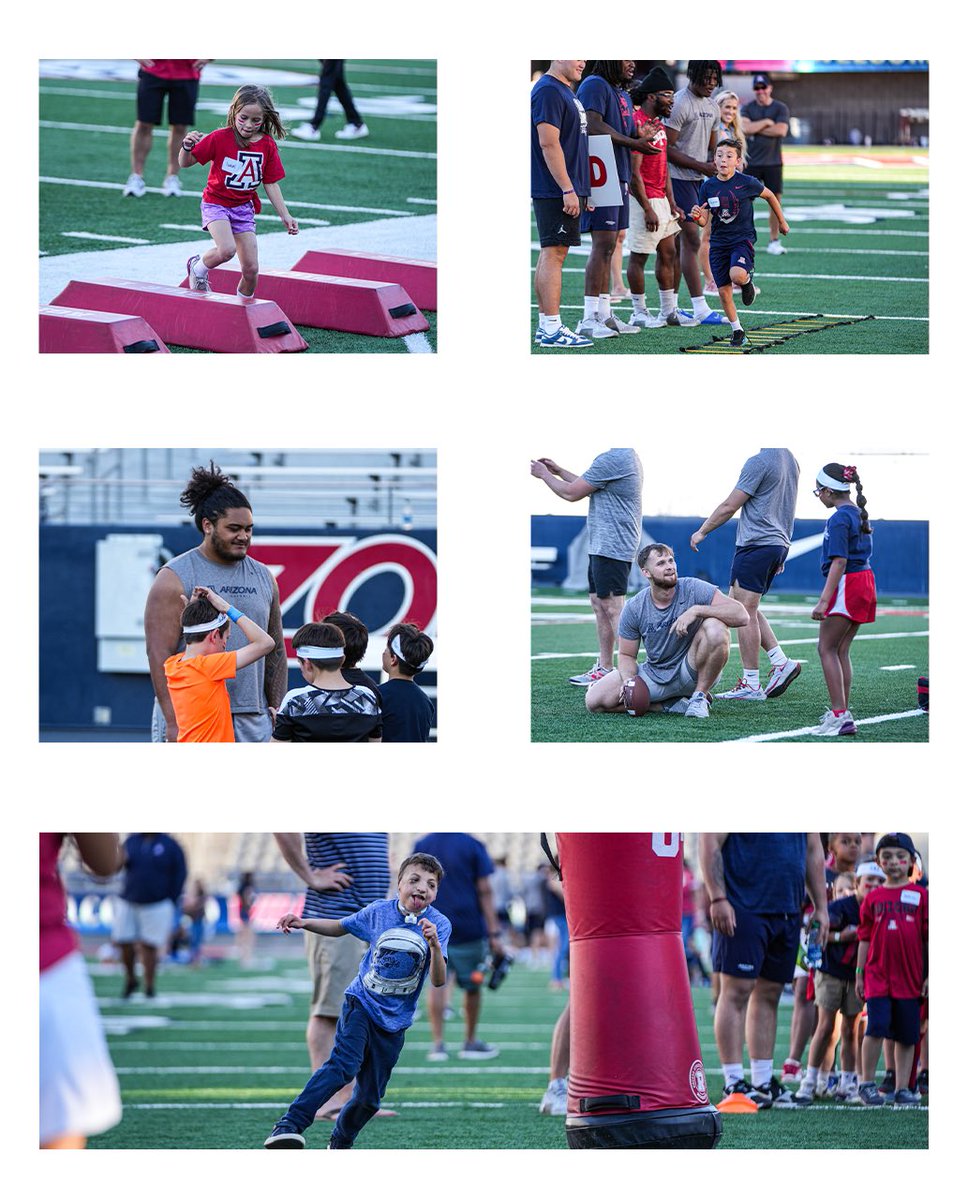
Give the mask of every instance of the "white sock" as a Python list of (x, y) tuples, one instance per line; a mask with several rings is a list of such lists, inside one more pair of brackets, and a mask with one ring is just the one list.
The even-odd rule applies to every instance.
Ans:
[(673, 290), (659, 290), (660, 308), (660, 314), (668, 316), (676, 311), (676, 292)]
[(752, 688), (757, 690), (760, 686), (760, 674), (758, 669), (748, 670), (744, 668), (743, 673), (744, 680)]
[(811, 1084), (815, 1086), (817, 1085), (818, 1068), (808, 1066), (805, 1073), (804, 1082), (809, 1085)]
[(737, 331), (742, 329), (741, 323), (738, 318), (737, 320), (729, 322), (733, 331)]
[(743, 1066), (741, 1062), (739, 1063), (723, 1063), (724, 1081), (724, 1085), (728, 1087), (738, 1082), (744, 1078)]
[(706, 300), (704, 295), (701, 294), (697, 297), (691, 297), (694, 316), (701, 317), (706, 315), (711, 311)]
[(598, 299), (598, 304), (597, 313), (600, 320), (605, 321), (611, 317), (611, 312), (610, 295), (607, 293), (602, 293)]
[(209, 269), (204, 263), (200, 256), (197, 261), (193, 266), (193, 270), (197, 277), (204, 279), (208, 277)]
[(550, 335), (556, 333), (561, 327), (560, 314), (545, 314), (541, 316), (541, 328), (545, 333)]
[(641, 294), (635, 294), (633, 293), (631, 297), (633, 306), (633, 312), (637, 314), (648, 314), (649, 310), (646, 301), (645, 293)]
[(766, 653), (772, 666), (777, 667), (782, 667), (787, 661), (787, 657), (781, 646), (778, 645)]
[(754, 1088), (768, 1086), (773, 1073), (773, 1060), (757, 1060), (751, 1058), (751, 1083)]
[(590, 296), (586, 295), (584, 298), (584, 311), (583, 320), (590, 320), (597, 318), (598, 302), (599, 304), (598, 296)]

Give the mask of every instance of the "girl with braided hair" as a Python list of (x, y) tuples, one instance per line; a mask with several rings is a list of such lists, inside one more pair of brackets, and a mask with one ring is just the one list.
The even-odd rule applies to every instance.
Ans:
[[(855, 735), (856, 727), (848, 706), (852, 677), (850, 645), (861, 624), (874, 622), (876, 615), (876, 583), (870, 565), (872, 530), (858, 472), (855, 466), (829, 463), (818, 472), (815, 494), (825, 507), (834, 511), (828, 519), (824, 534), (822, 571), (826, 579), (820, 598), (810, 616), (821, 623), (818, 649), (832, 707), (811, 732), (819, 736)], [(856, 503), (851, 500), (850, 487), (856, 486)]]

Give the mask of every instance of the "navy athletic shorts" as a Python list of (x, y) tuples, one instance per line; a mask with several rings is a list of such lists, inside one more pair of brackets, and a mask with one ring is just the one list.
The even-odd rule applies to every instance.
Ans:
[(709, 250), (710, 268), (717, 287), (725, 287), (731, 284), (730, 269), (736, 265), (752, 275), (754, 267), (755, 256), (752, 242), (747, 240), (730, 245), (718, 246), (711, 241)]
[(703, 180), (688, 180), (672, 178), (674, 200), (679, 207), (686, 214), (685, 218), (686, 222), (693, 222), (690, 214), (693, 207), (699, 204), (699, 191)]
[(597, 207), (589, 211), (583, 211), (581, 219), (581, 231), (585, 232), (602, 230), (616, 233), (629, 227), (629, 197), (628, 184), (622, 183), (624, 197), (622, 206)]
[(727, 937), (714, 930), (712, 942), (712, 958), (714, 971), (745, 979), (763, 978), (776, 983), (792, 982), (800, 940), (800, 914), (756, 914), (734, 907), (736, 918), (735, 936)]
[(588, 581), (589, 585), (589, 593), (604, 598), (614, 595), (627, 595), (631, 563), (599, 555), (589, 555)]
[(788, 547), (779, 545), (751, 545), (736, 548), (731, 569), (730, 584), (737, 583), (741, 588), (762, 595), (768, 591), (774, 578), (784, 563), (788, 553)]
[(920, 1014), (921, 1002), (920, 998), (895, 999), (888, 997), (868, 997), (866, 1002), (868, 1015), (867, 1036), (892, 1039), (908, 1046), (917, 1045), (920, 1039)]

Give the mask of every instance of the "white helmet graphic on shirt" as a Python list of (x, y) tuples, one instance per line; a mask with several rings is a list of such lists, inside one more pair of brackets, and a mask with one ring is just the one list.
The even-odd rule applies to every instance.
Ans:
[(407, 995), (417, 991), (428, 954), (428, 945), (422, 934), (410, 927), (401, 927), (388, 930), (381, 934), (373, 945), (370, 965), (363, 979), (364, 985), (369, 991), (385, 995)]

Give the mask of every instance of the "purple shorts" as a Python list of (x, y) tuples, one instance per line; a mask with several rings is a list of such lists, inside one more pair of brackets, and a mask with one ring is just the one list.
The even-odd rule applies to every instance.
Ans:
[(202, 201), (201, 206), (202, 228), (206, 230), (211, 222), (217, 220), (227, 220), (233, 233), (255, 232), (255, 216), (253, 203), (250, 201), (240, 206), (228, 207)]

